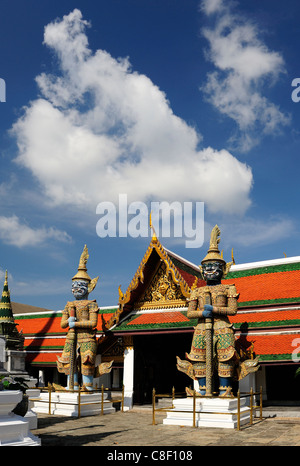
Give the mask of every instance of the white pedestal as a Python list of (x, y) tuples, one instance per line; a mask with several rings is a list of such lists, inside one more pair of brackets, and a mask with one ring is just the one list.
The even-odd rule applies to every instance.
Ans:
[[(196, 410), (195, 421), (196, 427), (237, 428), (237, 398), (196, 398)], [(193, 426), (193, 400), (192, 396), (187, 398), (174, 400), (174, 409), (167, 412), (167, 418), (163, 420), (163, 424), (172, 425)], [(250, 414), (246, 405), (246, 398), (240, 398), (240, 425), (242, 425), (250, 422)]]
[(134, 378), (134, 350), (133, 346), (128, 346), (124, 352), (124, 368), (123, 373), (124, 395), (124, 411), (127, 411), (133, 408), (133, 404)]
[(34, 401), (31, 400), (34, 399), (39, 398), (40, 394), (40, 390), (35, 388), (35, 389), (31, 388), (26, 390), (26, 394), (28, 395), (29, 401), (28, 406), (28, 410), (25, 416), (25, 420), (29, 422), (29, 428), (32, 430), (37, 429), (38, 425), (38, 422), (37, 415), (32, 409), (34, 406)]
[(22, 399), (23, 395), (22, 391), (2, 391), (0, 394), (0, 446), (40, 446), (41, 442), (40, 439), (32, 434), (29, 429), (29, 423), (26, 419), (11, 412)]
[[(78, 393), (62, 392), (51, 392), (51, 402), (50, 413), (53, 414), (72, 417), (78, 417), (78, 400), (79, 396)], [(80, 393), (80, 416), (85, 416), (101, 414), (101, 407), (102, 393)], [(34, 401), (34, 405), (32, 409), (35, 413), (49, 413), (49, 392), (41, 392), (38, 401)], [(104, 392), (103, 414), (114, 413), (116, 409), (112, 406), (112, 402), (106, 401), (108, 395)]]

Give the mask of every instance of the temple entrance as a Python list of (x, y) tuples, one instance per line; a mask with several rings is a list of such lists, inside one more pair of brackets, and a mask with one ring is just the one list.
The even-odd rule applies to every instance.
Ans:
[(152, 391), (154, 387), (157, 393), (164, 394), (171, 393), (173, 385), (177, 393), (185, 391), (185, 387), (192, 385), (192, 380), (176, 368), (176, 355), (183, 359), (185, 352), (189, 352), (192, 339), (192, 332), (187, 333), (182, 333), (145, 335), (134, 336), (134, 353), (135, 357), (134, 364), (134, 396), (133, 400), (134, 404), (146, 404), (152, 402)]
[(291, 402), (296, 402), (300, 403), (300, 374), (295, 378), (295, 373), (300, 364), (287, 364), (285, 365), (278, 365), (270, 366), (272, 365), (266, 367), (266, 380), (267, 396), (268, 402), (275, 402), (280, 401), (283, 405), (284, 403), (291, 404)]

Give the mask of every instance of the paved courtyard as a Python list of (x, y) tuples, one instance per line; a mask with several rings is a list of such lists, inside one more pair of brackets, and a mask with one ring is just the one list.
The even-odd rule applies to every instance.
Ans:
[(185, 447), (208, 446), (300, 446), (300, 417), (272, 417), (266, 418), (261, 421), (257, 419), (252, 426), (242, 426), (241, 430), (213, 428), (197, 428), (182, 426), (171, 426), (162, 424), (166, 414), (162, 412), (156, 412), (156, 425), (152, 425), (152, 415), (151, 410), (141, 410), (137, 408), (123, 413), (121, 411), (111, 414), (82, 417), (78, 419), (59, 416), (38, 414), (38, 429), (31, 431), (40, 438), (42, 446), (97, 446), (114, 447), (111, 451), (118, 451), (118, 447), (130, 446), (167, 447)]

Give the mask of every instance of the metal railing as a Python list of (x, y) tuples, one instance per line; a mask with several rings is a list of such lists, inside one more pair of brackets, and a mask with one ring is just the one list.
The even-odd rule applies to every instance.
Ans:
[[(152, 395), (152, 424), (155, 425), (155, 412), (158, 411), (169, 411), (170, 409), (174, 409), (174, 401), (176, 397), (175, 389), (173, 385), (171, 394), (156, 394), (155, 388), (153, 388)], [(171, 398), (172, 400), (172, 404), (171, 408), (167, 407), (155, 408), (155, 404), (156, 398)], [(186, 396), (186, 392), (178, 392), (177, 395), (184, 395), (180, 397)]]
[[(77, 417), (80, 418), (81, 416), (81, 407), (87, 405), (93, 405), (93, 404), (101, 406), (100, 413), (102, 416), (104, 413), (104, 403), (121, 403), (121, 411), (124, 412), (124, 385), (123, 385), (121, 394), (121, 398), (112, 398), (104, 401), (104, 392), (111, 392), (116, 391), (120, 391), (106, 388), (102, 385), (100, 390), (93, 389), (92, 391), (73, 390), (63, 389), (59, 389), (55, 388), (49, 383), (47, 388), (41, 389), (39, 390), (43, 393), (48, 393), (49, 395), (48, 400), (43, 400), (39, 398), (30, 398), (30, 401), (35, 401), (41, 403), (48, 403), (48, 414), (52, 416), (51, 407), (52, 403), (59, 404), (59, 401), (52, 402), (52, 393), (74, 393), (78, 395), (77, 399), (78, 413)], [(93, 394), (96, 393), (101, 393), (102, 395), (99, 401), (94, 401), (82, 402), (81, 396), (85, 394)], [(68, 402), (64, 400), (61, 404), (68, 405), (77, 405), (73, 402)]]
[[(248, 409), (249, 412), (250, 410), (250, 419), (249, 424), (252, 425), (253, 423), (253, 418), (256, 417), (256, 409), (259, 409), (260, 414), (259, 415), (259, 419), (261, 420), (263, 419), (262, 410), (262, 400), (263, 396), (262, 391), (262, 386), (258, 392), (254, 392), (252, 386), (249, 393), (243, 392), (241, 394), (239, 389), (238, 392), (238, 397), (237, 395), (238, 401), (238, 417), (237, 430), (240, 430), (240, 399), (241, 395), (244, 397), (249, 397), (250, 399), (250, 406)], [(259, 405), (254, 404), (256, 394), (257, 395), (259, 395)], [(243, 411), (246, 412), (248, 410)]]
[[(237, 398), (237, 411), (224, 412), (198, 411), (200, 414), (237, 415), (237, 430), (240, 430), (241, 426), (241, 396), (250, 398), (250, 403), (249, 408), (243, 408), (243, 413), (250, 412), (249, 426), (253, 424), (253, 418), (256, 417), (256, 410), (259, 409), (260, 411), (259, 419), (262, 420), (263, 419), (262, 412), (262, 388), (261, 386), (259, 392), (254, 392), (252, 387), (249, 393), (243, 392), (242, 395), (238, 389), (236, 400)], [(171, 395), (169, 394), (156, 394), (155, 388), (153, 388), (152, 397), (152, 425), (156, 425), (155, 412), (160, 411), (172, 411), (174, 408), (175, 390), (173, 386)], [(172, 407), (167, 407), (155, 408), (156, 398), (172, 398)], [(193, 422), (192, 426), (196, 428), (196, 399), (202, 398), (205, 399), (205, 395), (201, 396), (197, 395), (195, 390), (193, 390)], [(254, 403), (256, 394), (259, 395), (259, 406)], [(186, 412), (186, 410), (177, 410), (176, 408), (176, 412)], [(234, 399), (231, 397), (224, 397), (230, 399)]]

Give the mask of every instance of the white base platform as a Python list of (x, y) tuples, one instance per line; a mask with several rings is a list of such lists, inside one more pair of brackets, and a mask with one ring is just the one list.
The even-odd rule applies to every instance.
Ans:
[(24, 418), (11, 412), (22, 399), (23, 395), (21, 391), (2, 391), (0, 397), (0, 446), (40, 446), (41, 442), (39, 438), (33, 435), (30, 431), (29, 421)]
[(11, 413), (11, 415), (4, 416), (0, 416), (0, 446), (40, 446), (41, 444), (40, 439), (32, 434), (29, 429), (29, 422), (24, 419), (26, 418)]
[[(60, 392), (51, 392), (51, 404), (50, 413), (53, 414), (72, 417), (78, 417), (78, 393)], [(99, 393), (82, 393), (80, 396), (80, 416), (85, 416), (101, 414), (101, 406), (102, 394), (98, 392)], [(34, 405), (31, 410), (37, 413), (49, 413), (49, 392), (41, 392), (38, 401), (34, 401)], [(103, 414), (114, 413), (116, 409), (112, 406), (112, 402), (106, 401), (107, 397), (106, 392), (104, 395)]]
[[(196, 398), (196, 408), (195, 423), (196, 427), (237, 428), (237, 407), (237, 398), (206, 398)], [(167, 411), (167, 418), (163, 420), (163, 424), (170, 425), (193, 426), (193, 397), (188, 397), (186, 398), (174, 400), (174, 409)], [(250, 414), (247, 406), (246, 405), (246, 398), (240, 398), (240, 426), (250, 422)]]

